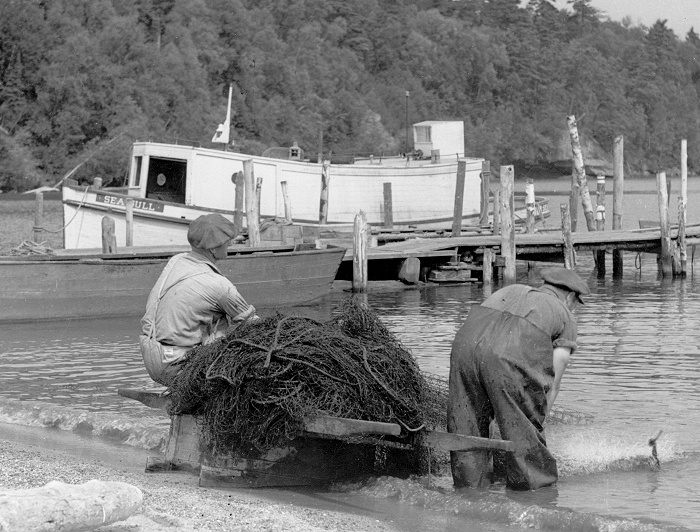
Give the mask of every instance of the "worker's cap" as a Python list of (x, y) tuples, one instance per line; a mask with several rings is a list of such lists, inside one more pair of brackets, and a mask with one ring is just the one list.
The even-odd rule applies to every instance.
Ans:
[(542, 279), (547, 283), (576, 293), (579, 301), (584, 303), (580, 296), (589, 294), (590, 290), (587, 284), (572, 270), (560, 267), (551, 267), (541, 270)]
[(236, 228), (234, 224), (219, 213), (214, 213), (201, 216), (191, 222), (189, 226), (187, 237), (188, 241), (193, 247), (201, 249), (212, 249), (222, 245), (233, 239), (237, 234)]

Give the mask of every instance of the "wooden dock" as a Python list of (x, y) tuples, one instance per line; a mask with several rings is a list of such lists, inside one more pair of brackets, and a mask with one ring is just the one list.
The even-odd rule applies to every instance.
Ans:
[[(420, 260), (421, 268), (433, 268), (455, 261), (473, 262), (480, 265), (485, 247), (493, 249), (496, 255), (500, 254), (501, 239), (499, 235), (480, 234), (457, 237), (418, 238), (409, 238), (369, 248), (367, 253), (369, 276), (370, 280), (397, 279), (396, 274), (404, 260), (415, 257)], [(658, 254), (661, 252), (661, 234), (659, 227), (643, 229), (591, 232), (587, 231), (572, 233), (572, 241), (574, 249), (577, 253), (601, 251), (621, 251)], [(564, 241), (561, 232), (552, 232), (520, 233), (515, 236), (516, 256), (518, 260), (564, 263)], [(348, 247), (336, 280), (352, 280), (353, 249), (352, 240), (333, 243)], [(691, 246), (700, 244), (700, 224), (686, 226), (686, 245)], [(672, 242), (678, 239), (678, 228), (670, 230)]]

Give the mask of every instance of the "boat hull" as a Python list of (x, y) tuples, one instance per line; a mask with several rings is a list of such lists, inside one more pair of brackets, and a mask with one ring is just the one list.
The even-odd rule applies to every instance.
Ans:
[[(364, 211), (369, 224), (385, 224), (390, 217), (392, 225), (421, 227), (427, 224), (450, 224), (454, 213), (458, 165), (457, 160), (434, 164), (418, 161), (402, 160), (401, 164), (375, 164), (322, 165), (313, 163), (251, 156), (232, 152), (157, 143), (135, 143), (128, 183), (122, 189), (64, 186), (63, 194), (65, 225), (63, 246), (67, 249), (97, 247), (101, 245), (101, 218), (106, 215), (115, 218), (117, 245), (124, 246), (126, 239), (126, 198), (133, 199), (133, 245), (186, 244), (187, 223), (206, 212), (219, 212), (232, 220), (235, 208), (244, 209), (245, 202), (236, 197), (236, 176), (243, 171), (245, 161), (251, 162), (253, 177), (259, 185), (259, 213), (262, 218), (283, 218), (289, 215), (296, 224), (352, 224), (358, 212)], [(463, 158), (465, 171), (462, 212), (465, 219), (478, 218), (481, 206), (482, 159)]]
[[(139, 316), (144, 312), (148, 295), (171, 254), (163, 253), (157, 258), (136, 257), (122, 258), (118, 255), (94, 255), (28, 259), (20, 258), (8, 258), (0, 261), (0, 298), (4, 302), (0, 308), (0, 322), (7, 322), (123, 316)], [(257, 308), (273, 308), (305, 303), (321, 297), (329, 292), (345, 252), (342, 248), (318, 249), (302, 251), (258, 249), (231, 255), (217, 263), (223, 274), (233, 282), (245, 299)]]

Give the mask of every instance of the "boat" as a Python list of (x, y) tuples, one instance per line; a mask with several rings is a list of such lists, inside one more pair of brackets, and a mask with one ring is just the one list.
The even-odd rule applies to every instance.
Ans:
[[(201, 440), (202, 425), (194, 415), (172, 415), (168, 440), (163, 455), (149, 459), (146, 465), (146, 472), (183, 471), (198, 475), (200, 487), (256, 488), (300, 486), (322, 486), (336, 482), (357, 480), (380, 474), (404, 477), (417, 473), (421, 467), (421, 446), (441, 452), (487, 449), (506, 452), (515, 452), (512, 441), (470, 436), (425, 429), (415, 432), (406, 432), (398, 423), (342, 418), (333, 416), (317, 415), (307, 417), (299, 434), (288, 442), (265, 452), (262, 456), (240, 452), (214, 453)], [(117, 395), (141, 402), (148, 407), (168, 410), (169, 398), (164, 390), (120, 388)]]
[(254, 177), (260, 185), (259, 210), (261, 220), (287, 220), (296, 225), (308, 227), (351, 227), (358, 212), (364, 211), (369, 225), (385, 225), (390, 214), (392, 228), (450, 227), (454, 216), (458, 165), (463, 165), (465, 174), (462, 201), (462, 222), (478, 224), (482, 209), (482, 178), (488, 171), (488, 163), (482, 159), (464, 156), (463, 122), (420, 122), (413, 126), (415, 151), (402, 157), (372, 157), (349, 164), (304, 161), (302, 150), (295, 146), (289, 149), (289, 157), (263, 157), (222, 150), (177, 144), (137, 142), (133, 145), (128, 180), (125, 187), (80, 186), (68, 179), (62, 186), (64, 214), (64, 247), (68, 250), (101, 246), (101, 220), (106, 214), (114, 219), (118, 247), (125, 246), (127, 238), (127, 204), (131, 198), (133, 219), (131, 232), (134, 246), (185, 245), (188, 222), (205, 213), (219, 212), (233, 221), (236, 209), (242, 210), (242, 197), (236, 198), (236, 176), (243, 172), (245, 161), (251, 161)]
[[(12, 256), (0, 257), (0, 268), (3, 273), (0, 279), (0, 322), (91, 318), (121, 316), (141, 316), (146, 308), (147, 297), (168, 260), (176, 253), (189, 250), (189, 247), (128, 248), (108, 255), (96, 250), (57, 250), (55, 255)], [(231, 280), (248, 302), (257, 308), (274, 308), (305, 303), (321, 297), (329, 292), (346, 250), (339, 247), (316, 249), (314, 244), (297, 244), (251, 248), (244, 245), (230, 246), (227, 258), (220, 260), (217, 265), (225, 276)]]

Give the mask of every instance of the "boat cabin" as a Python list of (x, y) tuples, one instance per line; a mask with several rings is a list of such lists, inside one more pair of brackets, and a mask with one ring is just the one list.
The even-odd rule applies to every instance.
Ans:
[(423, 121), (413, 125), (414, 150), (419, 151), (423, 154), (423, 157), (443, 157), (448, 156), (455, 157), (464, 157), (465, 153), (464, 132), (464, 121)]

